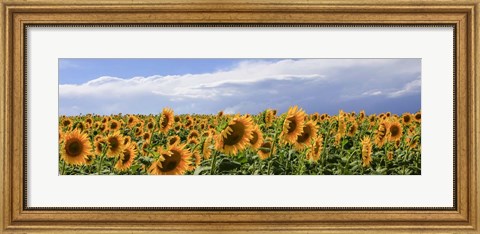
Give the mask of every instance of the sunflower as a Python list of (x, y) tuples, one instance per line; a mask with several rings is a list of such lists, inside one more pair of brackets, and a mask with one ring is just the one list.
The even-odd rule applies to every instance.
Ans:
[(322, 122), (328, 119), (328, 115), (324, 113), (324, 115), (323, 113), (320, 117), (320, 122)]
[(159, 160), (153, 163), (148, 170), (149, 174), (166, 175), (179, 175), (183, 174), (189, 169), (190, 159), (192, 155), (188, 150), (184, 149), (184, 145), (171, 145), (168, 149), (163, 151), (161, 155), (164, 159), (163, 161)]
[(132, 145), (127, 145), (124, 149), (120, 155), (120, 157), (115, 166), (115, 168), (121, 171), (124, 171), (130, 168), (137, 153), (135, 149)]
[(335, 134), (335, 138), (334, 145), (336, 146), (340, 146), (340, 143), (342, 138), (342, 134), (338, 133)]
[(415, 121), (420, 123), (421, 121), (421, 112), (417, 112), (414, 116)]
[(401, 144), (401, 143), (400, 139), (399, 139), (395, 141), (395, 148), (399, 148)]
[(153, 131), (155, 128), (155, 122), (154, 118), (150, 118), (146, 124), (146, 126), (145, 126), (148, 131)]
[(136, 137), (139, 137), (143, 135), (143, 131), (142, 127), (137, 127), (136, 129), (135, 127), (134, 133)]
[[(264, 160), (271, 156), (272, 143), (269, 141), (263, 143), (257, 152), (257, 153), (260, 159)], [(273, 152), (272, 153), (273, 155)]]
[(346, 127), (345, 116), (344, 118), (343, 114), (339, 114), (337, 118), (338, 118), (338, 123), (337, 134), (341, 136), (339, 137), (343, 137), (345, 135)]
[(216, 143), (215, 145), (216, 149), (226, 154), (232, 155), (246, 148), (250, 141), (252, 137), (253, 123), (252, 119), (245, 116), (236, 115), (220, 133), (216, 137)]
[(323, 139), (321, 135), (319, 136), (313, 140), (310, 151), (309, 151), (306, 156), (308, 161), (309, 160), (316, 162), (320, 159), (322, 150), (323, 148)]
[(419, 146), (420, 140), (419, 138), (414, 138), (410, 141), (410, 145), (409, 147), (410, 149), (414, 149), (418, 147), (416, 146)]
[(181, 118), (178, 116), (174, 116), (174, 122), (177, 123), (181, 121)]
[(110, 134), (106, 137), (106, 141), (108, 146), (106, 155), (109, 157), (113, 157), (117, 156), (121, 154), (124, 148), (124, 143), (123, 145), (124, 140), (122, 135), (117, 131), (115, 132)]
[(188, 139), (187, 144), (188, 145), (192, 144), (195, 145), (199, 144), (199, 140), (196, 138), (190, 138), (192, 139)]
[(63, 133), (60, 129), (59, 132), (59, 143), (63, 142)]
[(316, 112), (311, 115), (310, 116), (310, 120), (311, 120), (315, 122), (316, 122), (320, 120), (320, 114), (317, 112)]
[(89, 125), (92, 125), (93, 123), (93, 119), (91, 117), (87, 117), (84, 122)]
[(141, 152), (143, 156), (150, 156), (150, 144), (148, 142), (144, 142), (142, 145), (142, 150)]
[(371, 156), (372, 152), (372, 146), (371, 141), (369, 136), (365, 136), (361, 142), (362, 148), (362, 158), (363, 166), (365, 167), (369, 167), (372, 160)]
[(90, 143), (86, 134), (82, 133), (78, 130), (74, 130), (65, 134), (63, 141), (63, 145), (61, 148), (61, 157), (67, 164), (72, 165), (77, 165), (84, 164), (86, 156), (91, 153), (91, 147)]
[(127, 120), (127, 125), (130, 127), (132, 127), (136, 125), (138, 121), (138, 120), (134, 115), (130, 115)]
[(402, 136), (403, 128), (401, 124), (399, 122), (395, 121), (396, 122), (391, 122), (389, 125), (388, 131), (389, 133), (389, 139), (390, 141), (394, 141), (399, 140)]
[(183, 127), (181, 123), (178, 123), (174, 128), (175, 132), (181, 131), (179, 130)]
[(187, 138), (188, 139), (195, 139), (199, 137), (199, 132), (195, 130), (192, 130), (189, 134)]
[(125, 145), (129, 145), (131, 141), (131, 137), (129, 136), (124, 136), (124, 140), (123, 144)]
[(219, 111), (217, 114), (217, 117), (220, 118), (224, 115), (224, 112), (223, 111)]
[(355, 122), (351, 122), (351, 124), (349, 128), (348, 127), (347, 135), (353, 137), (355, 134), (358, 128), (358, 124), (354, 121)]
[(212, 142), (212, 137), (207, 137), (204, 141), (202, 147), (202, 152), (204, 159), (209, 159), (211, 155), (212, 151), (211, 152), (210, 146)]
[(107, 144), (106, 139), (104, 137), (98, 136), (98, 139), (97, 136), (94, 142), (94, 146), (95, 152), (97, 155), (101, 155), (103, 153), (104, 149), (104, 148)]
[(412, 122), (412, 115), (409, 113), (404, 113), (402, 116), (402, 122), (406, 125)]
[(181, 141), (179, 136), (175, 135), (176, 136), (171, 136), (168, 140), (168, 144), (170, 145), (179, 144), (180, 142)]
[(105, 123), (104, 124), (108, 123), (109, 119), (107, 116), (104, 116), (101, 121), (101, 123)]
[(102, 123), (98, 128), (101, 132), (105, 132), (109, 129), (108, 128), (106, 123)]
[(85, 158), (85, 164), (88, 165), (92, 165), (95, 159), (96, 155), (94, 154), (88, 154)]
[(378, 147), (382, 147), (388, 138), (388, 134), (389, 126), (388, 122), (384, 121), (380, 123), (377, 130), (376, 129), (375, 143)]
[(150, 142), (151, 138), (151, 133), (149, 132), (144, 132), (143, 137), (142, 135), (142, 139), (146, 142)]
[(263, 137), (263, 135), (258, 125), (254, 125), (252, 133), (252, 137), (250, 141), (250, 145), (252, 149), (256, 150), (260, 149), (259, 148), (262, 144), (264, 140)]
[(284, 121), (282, 133), (281, 131), (281, 138), (282, 136), (284, 142), (291, 143), (295, 143), (298, 137), (302, 134), (305, 120), (306, 116), (306, 114), (302, 109), (298, 109), (298, 108), (299, 107), (295, 106), (294, 107), (290, 107), (287, 113), (287, 115)]
[(191, 168), (194, 169), (199, 166), (202, 160), (202, 156), (201, 158), (200, 153), (197, 153), (199, 152), (195, 150), (192, 154), (192, 158), (195, 159), (195, 164), (194, 164), (195, 166)]
[(115, 120), (110, 120), (112, 121), (109, 121), (107, 126), (109, 131), (114, 132), (120, 129), (121, 125), (119, 121)]
[(184, 126), (186, 128), (191, 128), (193, 125), (194, 124), (192, 119), (189, 117), (186, 119), (186, 122)]
[(164, 108), (162, 111), (162, 112), (159, 124), (160, 130), (160, 132), (166, 133), (171, 128), (172, 128), (174, 121), (174, 113), (172, 109), (168, 108)]
[(272, 125), (275, 115), (273, 111), (274, 110), (269, 109), (267, 111), (266, 109), (265, 116), (265, 121), (266, 127), (268, 127)]
[(394, 152), (390, 151), (388, 152), (387, 153), (387, 158), (389, 161), (393, 160), (393, 153)]
[(369, 118), (370, 126), (371, 126), (375, 125), (376, 121), (376, 115), (374, 114), (370, 115)]
[(81, 131), (82, 133), (86, 128), (86, 127), (84, 123), (82, 122), (77, 122), (75, 125), (74, 129), (77, 129)]
[(360, 120), (363, 120), (364, 119), (366, 115), (364, 110), (361, 110), (358, 117), (359, 117)]
[(301, 134), (297, 139), (294, 144), (294, 147), (299, 150), (301, 150), (305, 148), (310, 142), (311, 140), (316, 138), (318, 129), (314, 121), (308, 121), (304, 126)]
[(72, 121), (70, 118), (64, 117), (66, 118), (62, 119), (61, 123), (62, 127), (66, 127), (67, 128), (71, 126), (73, 122)]

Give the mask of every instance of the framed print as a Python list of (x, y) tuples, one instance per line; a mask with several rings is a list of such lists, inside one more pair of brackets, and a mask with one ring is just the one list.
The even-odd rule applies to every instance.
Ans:
[(478, 0), (448, 2), (422, 1), (420, 5), (400, 1), (378, 2), (277, 1), (271, 2), (232, 1), (227, 3), (208, 1), (141, 1), (134, 4), (123, 1), (69, 1), (60, 3), (48, 1), (7, 1), (1, 3), (2, 15), (2, 121), (1, 199), (3, 232), (115, 232), (276, 232), (429, 231), (455, 231), (478, 232), (478, 96)]

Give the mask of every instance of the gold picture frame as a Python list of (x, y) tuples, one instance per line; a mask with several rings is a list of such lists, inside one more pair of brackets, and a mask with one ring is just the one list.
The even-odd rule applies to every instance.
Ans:
[[(218, 232), (322, 232), (342, 231), (347, 232), (357, 230), (383, 232), (387, 231), (478, 232), (480, 227), (478, 180), (480, 166), (478, 156), (480, 103), (478, 97), (480, 90), (478, 69), (480, 65), (479, 54), (480, 0), (446, 0), (442, 1), (426, 0), (416, 2), (399, 0), (388, 1), (370, 0), (352, 0), (335, 2), (326, 0), (254, 1), (245, 0), (233, 1), (170, 0), (164, 1), (141, 0), (137, 1), (105, 0), (86, 0), (66, 1), (44, 0), (1, 0), (1, 53), (0, 63), (2, 70), (0, 92), (1, 107), (0, 114), (2, 135), (0, 141), (2, 151), (0, 163), (1, 197), (0, 201), (2, 232), (104, 232)], [(29, 209), (25, 207), (25, 121), (25, 26), (34, 24), (51, 25), (77, 25), (204, 24), (321, 24), (354, 25), (425, 25), (446, 24), (455, 26), (455, 70), (456, 80), (454, 93), (456, 98), (455, 133), (455, 209), (329, 209), (325, 210), (305, 209), (216, 209), (210, 210), (182, 209), (178, 210), (112, 209)]]

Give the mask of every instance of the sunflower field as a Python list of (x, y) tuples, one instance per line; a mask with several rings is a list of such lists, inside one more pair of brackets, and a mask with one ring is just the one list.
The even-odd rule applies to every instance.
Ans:
[(89, 174), (102, 175), (417, 175), (421, 174), (421, 113), (403, 113), (401, 116), (389, 113), (366, 115), (364, 111), (347, 113), (340, 110), (338, 114), (333, 116), (318, 113), (308, 114), (303, 110), (294, 105), (286, 113), (278, 114), (276, 110), (268, 109), (256, 115), (233, 115), (225, 114), (221, 111), (215, 115), (174, 115), (173, 109), (165, 108), (157, 115), (102, 115), (59, 116), (59, 173), (63, 175), (85, 175)]

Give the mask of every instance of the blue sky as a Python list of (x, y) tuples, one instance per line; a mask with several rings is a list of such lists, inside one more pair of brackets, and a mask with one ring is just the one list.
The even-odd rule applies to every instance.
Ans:
[(103, 114), (129, 113), (154, 114), (159, 113), (165, 107), (170, 107), (178, 114), (188, 113), (211, 114), (222, 110), (228, 113), (258, 113), (267, 108), (274, 108), (283, 113), (291, 106), (297, 105), (309, 113), (313, 112), (336, 114), (339, 109), (358, 112), (363, 109), (369, 114), (389, 111), (394, 113), (415, 112), (421, 108), (421, 59), (416, 59), (59, 59), (59, 111), (61, 115), (74, 115), (90, 113)]

